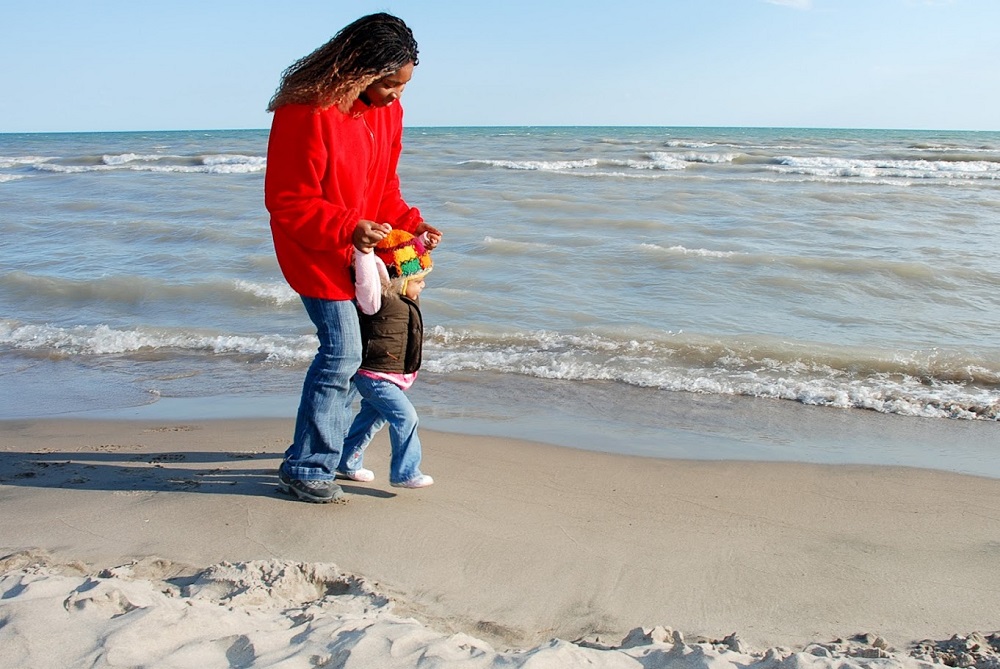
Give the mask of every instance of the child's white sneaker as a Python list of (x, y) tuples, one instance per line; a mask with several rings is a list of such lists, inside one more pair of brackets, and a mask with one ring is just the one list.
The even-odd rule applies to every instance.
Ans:
[(362, 482), (370, 482), (375, 479), (375, 475), (373, 471), (365, 468), (361, 468), (350, 472), (341, 472), (344, 476), (353, 481)]
[(391, 486), (405, 488), (422, 488), (430, 486), (434, 483), (432, 476), (422, 474), (406, 481), (391, 483)]

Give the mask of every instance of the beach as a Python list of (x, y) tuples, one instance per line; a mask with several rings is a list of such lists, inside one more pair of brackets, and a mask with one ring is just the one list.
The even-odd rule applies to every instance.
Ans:
[[(435, 477), (435, 486), (418, 491), (391, 489), (386, 480), (389, 447), (383, 432), (371, 446), (366, 462), (379, 476), (371, 485), (345, 481), (346, 503), (313, 506), (277, 493), (275, 471), (291, 430), (291, 419), (107, 420), (33, 418), (0, 422), (0, 545), (4, 575), (0, 581), (0, 643), (10, 667), (150, 666), (251, 667), (538, 667), (901, 666), (963, 661), (996, 666), (1000, 624), (996, 565), (1000, 552), (1000, 479), (909, 467), (655, 458), (587, 451), (508, 438), (425, 431), (424, 470)], [(860, 422), (892, 418), (868, 412), (816, 409)], [(946, 440), (949, 425), (964, 431), (967, 421), (930, 421)], [(799, 428), (774, 424), (775, 433)]]
[(406, 127), (399, 173), (406, 200), (445, 234), (420, 305), (425, 319), (424, 365), (409, 395), (420, 416), (427, 490), (399, 490), (386, 485), (388, 445), (381, 434), (365, 461), (379, 476), (373, 484), (345, 483), (348, 502), (315, 507), (277, 493), (277, 465), (290, 437), (303, 377), (316, 351), (315, 330), (277, 266), (262, 195), (268, 131), (246, 130), (0, 134), (0, 226), (6, 250), (0, 283), (0, 665), (15, 667), (386, 668), (817, 669), (1000, 665), (1000, 608), (996, 581), (1000, 544), (1000, 274), (997, 270), (1000, 132), (757, 128), (527, 127)]

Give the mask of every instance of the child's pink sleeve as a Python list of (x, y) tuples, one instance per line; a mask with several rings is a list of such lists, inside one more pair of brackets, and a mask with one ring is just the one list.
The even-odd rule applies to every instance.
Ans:
[(369, 315), (376, 313), (381, 308), (382, 284), (380, 274), (387, 271), (383, 268), (377, 267), (381, 262), (373, 252), (367, 253), (355, 249), (354, 263), (355, 267), (355, 279), (356, 301), (362, 312)]

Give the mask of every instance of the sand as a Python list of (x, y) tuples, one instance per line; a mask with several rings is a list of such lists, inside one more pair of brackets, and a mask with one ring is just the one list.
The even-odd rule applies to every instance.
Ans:
[(388, 447), (383, 433), (371, 447), (366, 463), (379, 477), (371, 484), (344, 483), (347, 503), (311, 506), (277, 493), (275, 471), (291, 430), (291, 420), (100, 421), (46, 420), (0, 421), (0, 649), (10, 667), (550, 667), (754, 667), (924, 666), (933, 662), (1000, 667), (1000, 571), (1000, 479), (900, 467), (669, 460), (605, 454), (515, 440), (423, 431), (424, 469), (437, 483), (427, 490), (397, 490), (386, 483)]

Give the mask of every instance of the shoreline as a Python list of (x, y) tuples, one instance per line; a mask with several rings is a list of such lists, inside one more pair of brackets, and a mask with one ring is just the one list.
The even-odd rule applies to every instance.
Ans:
[(444, 633), (472, 635), (504, 648), (529, 648), (555, 638), (618, 641), (635, 628), (671, 627), (689, 637), (720, 639), (734, 632), (752, 648), (797, 647), (870, 633), (899, 649), (917, 640), (988, 631), (996, 627), (995, 565), (1000, 540), (1000, 479), (904, 467), (674, 459), (609, 454), (504, 438), (425, 431), (425, 470), (436, 478), (432, 489), (397, 492), (385, 482), (389, 449), (383, 433), (374, 441), (366, 461), (380, 477), (372, 484), (344, 483), (348, 504), (308, 505), (275, 493), (275, 470), (292, 424), (289, 419), (145, 420), (32, 419), (0, 422), (4, 456), (0, 471), (0, 547), (5, 555), (38, 548), (59, 561), (81, 561), (99, 570), (150, 557), (200, 568), (225, 561), (288, 560), (301, 564), (328, 563), (368, 579), (395, 601), (396, 610)]
[[(672, 459), (900, 466), (1000, 478), (997, 421), (929, 418), (803, 404), (792, 400), (667, 391), (602, 381), (568, 383), (562, 380), (479, 372), (459, 375), (424, 373), (409, 393), (421, 419), (421, 428), (449, 433), (523, 440), (603, 453)], [(158, 420), (181, 421), (267, 418), (278, 420), (294, 418), (299, 397), (298, 390), (280, 393), (163, 397), (139, 405), (71, 410), (57, 417), (50, 414), (19, 417), (0, 411), (0, 420)], [(49, 395), (11, 398), (21, 405), (51, 407), (57, 400)]]

